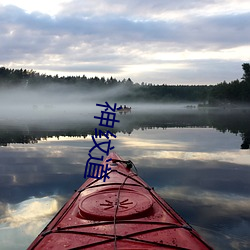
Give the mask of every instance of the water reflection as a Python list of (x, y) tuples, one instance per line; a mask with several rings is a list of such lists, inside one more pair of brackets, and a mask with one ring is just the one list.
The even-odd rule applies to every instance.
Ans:
[(62, 205), (57, 201), (60, 201), (60, 197), (50, 196), (52, 197), (34, 198), (34, 197), (16, 204), (4, 204), (3, 214), (0, 218), (0, 233), (1, 249), (22, 249), (30, 244), (30, 239), (34, 238), (37, 234), (37, 230), (42, 230), (46, 224), (48, 220), (52, 218)]
[[(250, 109), (240, 110), (202, 110), (197, 109), (187, 110), (182, 108), (173, 110), (171, 109), (147, 109), (143, 111), (138, 107), (138, 109), (135, 108), (132, 113), (125, 115), (120, 115), (118, 114), (120, 122), (112, 132), (114, 133), (121, 132), (129, 134), (138, 129), (165, 128), (173, 128), (208, 127), (216, 129), (223, 133), (227, 131), (241, 136), (242, 140), (240, 143), (239, 148), (248, 149), (250, 144)], [(93, 133), (93, 129), (96, 125), (94, 117), (94, 113), (92, 114), (87, 113), (75, 115), (72, 120), (68, 119), (64, 121), (55, 117), (55, 119), (47, 119), (35, 121), (9, 120), (0, 122), (0, 145), (6, 146), (12, 143), (37, 143), (39, 140), (54, 137), (66, 136), (79, 137), (85, 137)]]
[[(16, 204), (7, 204), (4, 210), (5, 214), (4, 218), (1, 219), (0, 222), (5, 225), (7, 225), (12, 228), (14, 228), (29, 224), (35, 225), (34, 224), (35, 221), (41, 222), (42, 218), (45, 217), (52, 215), (57, 212), (59, 208), (58, 203), (56, 199), (52, 197), (49, 197), (37, 198), (34, 197)], [(30, 228), (31, 227), (26, 227), (25, 232), (29, 234), (33, 232)]]
[[(121, 124), (116, 130), (117, 139), (111, 139), (115, 149), (123, 158), (132, 160), (136, 165), (140, 175), (149, 185), (154, 186), (157, 192), (168, 202), (217, 249), (250, 249), (250, 200), (249, 196), (250, 190), (249, 182), (250, 178), (250, 157), (249, 150), (239, 150), (242, 143), (242, 132), (246, 134), (250, 124), (247, 117), (243, 123), (235, 116), (226, 117), (217, 114), (209, 116), (205, 111), (200, 113), (196, 111), (183, 114), (181, 111), (176, 113), (154, 114), (145, 113), (136, 115), (136, 112), (121, 117)], [(52, 124), (45, 129), (40, 126), (30, 127), (25, 133), (38, 141), (34, 144), (21, 144), (14, 140), (16, 133), (23, 136), (24, 130), (16, 130), (12, 127), (13, 133), (9, 133), (9, 129), (1, 131), (1, 136), (5, 133), (5, 141), (8, 146), (0, 148), (0, 232), (1, 249), (22, 249), (26, 248), (52, 216), (82, 183), (85, 164), (88, 158), (88, 151), (93, 145), (90, 135), (96, 126), (91, 123), (84, 123), (80, 122)]]

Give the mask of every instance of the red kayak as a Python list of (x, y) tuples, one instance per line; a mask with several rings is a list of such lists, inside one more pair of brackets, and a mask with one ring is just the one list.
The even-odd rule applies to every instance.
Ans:
[(28, 249), (101, 249), (105, 250), (110, 249), (121, 249), (126, 250), (139, 249), (143, 250), (150, 249), (212, 249), (189, 224), (174, 211), (172, 207), (168, 204), (132, 170), (133, 165), (131, 161), (125, 161), (113, 152), (104, 160), (103, 164), (107, 164), (110, 169), (107, 174), (105, 182), (101, 179), (89, 178), (76, 192), (32, 243)]

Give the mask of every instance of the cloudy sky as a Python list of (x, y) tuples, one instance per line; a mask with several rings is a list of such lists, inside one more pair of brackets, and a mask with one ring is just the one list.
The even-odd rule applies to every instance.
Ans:
[(11, 68), (18, 68), (32, 69), (41, 73), (64, 75), (80, 75), (104, 77), (112, 76), (121, 79), (130, 77), (134, 82), (150, 82), (156, 84), (215, 84), (224, 80), (229, 81), (241, 78), (243, 73), (241, 67), (242, 63), (250, 61), (250, 0), (128, 0), (124, 1), (110, 0), (45, 0), (41, 1), (27, 0), (0, 0), (0, 66)]

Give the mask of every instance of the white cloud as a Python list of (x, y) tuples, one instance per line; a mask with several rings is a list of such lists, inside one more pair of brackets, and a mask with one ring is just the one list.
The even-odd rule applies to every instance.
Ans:
[(46, 13), (53, 16), (54, 15), (56, 15), (63, 7), (63, 6), (66, 1), (64, 0), (52, 0), (54, 1), (47, 0), (39, 1), (25, 0), (19, 1), (21, 0), (1, 0), (0, 3), (0, 4), (5, 5), (14, 5), (19, 7), (23, 9), (28, 13), (35, 12), (39, 12)]
[[(118, 2), (113, 0), (59, 1), (53, 1), (53, 7), (45, 1), (28, 5), (29, 1), (16, 1), (1, 1), (0, 10), (0, 51), (1, 57), (0, 62), (4, 67), (25, 68), (32, 69), (42, 72), (61, 75), (84, 74), (88, 76), (113, 76), (120, 79), (131, 77), (133, 81), (160, 83), (217, 83), (225, 80), (229, 81), (242, 77), (241, 64), (250, 59), (246, 51), (249, 50), (250, 30), (248, 23), (250, 22), (249, 1), (243, 0), (240, 5), (235, 0), (205, 1), (165, 1), (161, 0), (153, 1), (134, 1)], [(53, 10), (53, 15), (44, 7), (46, 6)], [(200, 72), (204, 72), (202, 78)]]

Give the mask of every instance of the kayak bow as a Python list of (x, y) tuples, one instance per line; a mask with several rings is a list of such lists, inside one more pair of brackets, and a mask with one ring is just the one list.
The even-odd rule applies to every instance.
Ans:
[[(144, 249), (142, 250), (151, 249), (212, 249), (188, 223), (175, 212), (171, 206), (167, 203), (131, 169), (133, 165), (131, 161), (125, 161), (115, 153), (113, 151), (104, 161), (102, 164), (108, 164), (111, 169), (108, 173), (108, 177), (104, 183), (102, 179), (97, 179), (89, 178), (74, 194), (71, 198), (37, 237), (28, 249), (124, 249)], [(111, 157), (112, 161), (105, 162)]]

